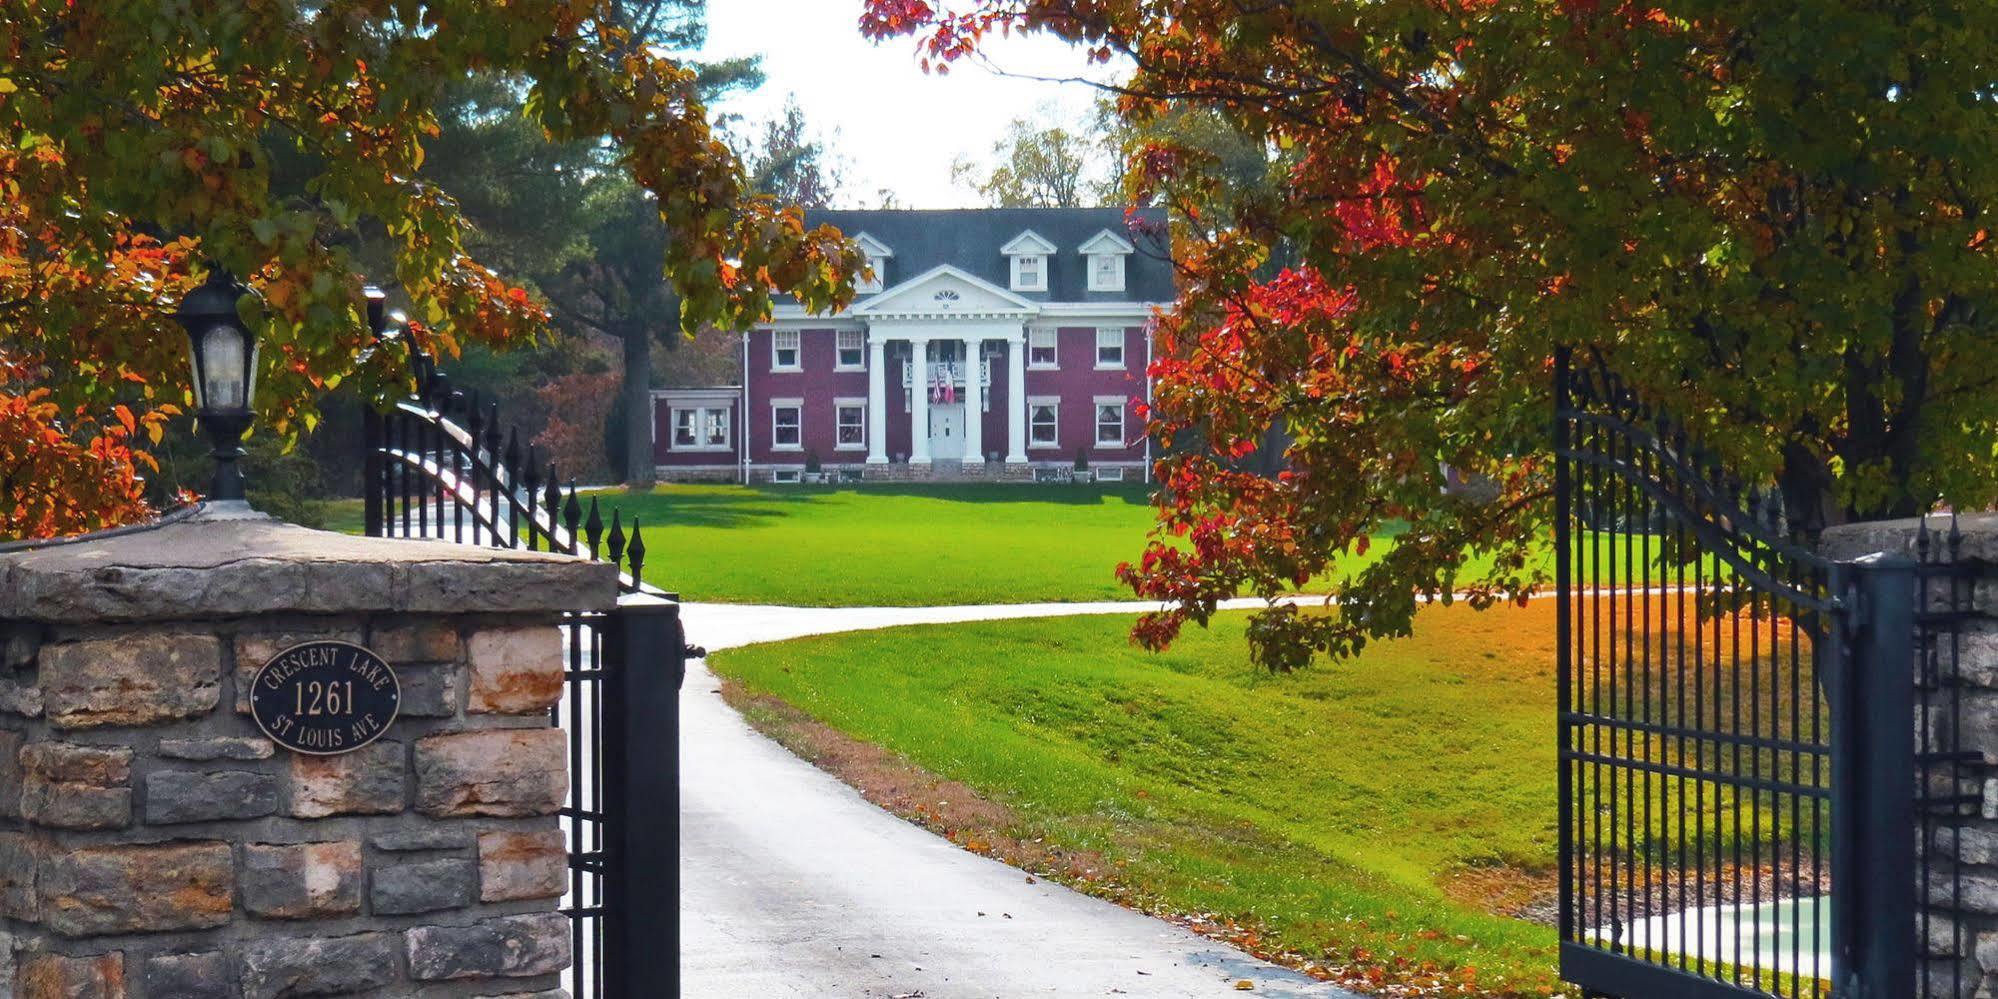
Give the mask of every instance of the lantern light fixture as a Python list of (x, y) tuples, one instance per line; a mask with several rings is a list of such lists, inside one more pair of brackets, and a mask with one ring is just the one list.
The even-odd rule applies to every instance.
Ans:
[(253, 402), (260, 347), (254, 331), (243, 320), (238, 303), (252, 293), (223, 269), (215, 266), (202, 284), (187, 294), (173, 317), (188, 335), (198, 423), (209, 438), (216, 466), (208, 495), (211, 502), (247, 503), (239, 463), (244, 453), (240, 442), (254, 420)]

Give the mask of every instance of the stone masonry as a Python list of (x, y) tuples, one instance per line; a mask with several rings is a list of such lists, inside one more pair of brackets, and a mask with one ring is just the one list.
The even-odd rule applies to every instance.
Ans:
[[(613, 567), (548, 555), (330, 535), (267, 520), (195, 519), (0, 555), (0, 999), (276, 999), (295, 996), (557, 996), (570, 958), (570, 923), (556, 908), (569, 879), (557, 813), (566, 798), (566, 736), (547, 721), (563, 690), (561, 611), (609, 608), (617, 593)], [(399, 717), (377, 743), (341, 756), (306, 756), (272, 745), (249, 718), (244, 693), (252, 673), (277, 650), (312, 639), (339, 639), (368, 645), (397, 670), (403, 692)]]
[[(1982, 755), (1982, 762), (1961, 767), (1958, 787), (1947, 786), (1947, 768), (1935, 775), (1943, 785), (1927, 789), (1936, 798), (1965, 793), (1982, 799), (1976, 815), (1953, 827), (1947, 822), (1938, 823), (1929, 842), (1921, 844), (1930, 861), (1929, 910), (1926, 928), (1930, 997), (1954, 999), (1959, 980), (1963, 997), (1998, 998), (1998, 775), (1998, 661), (1998, 514), (1965, 514), (1956, 522), (1962, 538), (1953, 558), (1969, 567), (1969, 578), (1954, 583), (1932, 578), (1918, 608), (1934, 612), (1956, 609), (1964, 614), (1952, 644), (1944, 623), (1934, 649), (1916, 656), (1933, 663), (1940, 682), (1917, 687), (1917, 726), (1925, 719), (1941, 735), (1954, 716), (1959, 747)], [(1920, 561), (1918, 519), (1858, 523), (1827, 530), (1822, 540), (1822, 552), (1833, 559), (1852, 559), (1878, 553)], [(1946, 541), (1952, 525), (1947, 515), (1929, 517), (1929, 562), (1949, 561), (1952, 556)], [(1952, 912), (1958, 884), (1961, 888), (1961, 912)]]

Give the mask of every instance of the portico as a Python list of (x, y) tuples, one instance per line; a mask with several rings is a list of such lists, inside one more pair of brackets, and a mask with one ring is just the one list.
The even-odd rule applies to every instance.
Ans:
[[(1006, 377), (1004, 460), (1010, 464), (1026, 464), (1025, 342), (1027, 325), (1040, 311), (1036, 304), (946, 264), (917, 277), (856, 310), (854, 316), (866, 324), (868, 355), (868, 464), (888, 463), (888, 392), (907, 391), (910, 439), (909, 464), (921, 467), (941, 458), (958, 458), (968, 463), (985, 461), (984, 414), (995, 400), (989, 398), (997, 358), (987, 355), (987, 343), (1002, 342)], [(889, 387), (887, 359), (892, 351), (903, 356), (901, 385)]]

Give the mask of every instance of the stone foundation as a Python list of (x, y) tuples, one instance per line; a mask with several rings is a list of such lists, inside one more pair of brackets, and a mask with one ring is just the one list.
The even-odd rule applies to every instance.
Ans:
[[(566, 851), (556, 815), (567, 794), (566, 738), (546, 714), (563, 693), (560, 610), (608, 607), (615, 599), (614, 569), (607, 565), (422, 542), (347, 538), (269, 523), (215, 520), (0, 555), (0, 650), (0, 911), (7, 936), (0, 952), (0, 994), (30, 999), (275, 999), (282, 996), (555, 996), (570, 958), (570, 922), (555, 909), (567, 883)], [(395, 667), (403, 691), (399, 715), (378, 741), (344, 755), (308, 756), (273, 745), (248, 714), (248, 680), (278, 650), (317, 638), (366, 644)]]

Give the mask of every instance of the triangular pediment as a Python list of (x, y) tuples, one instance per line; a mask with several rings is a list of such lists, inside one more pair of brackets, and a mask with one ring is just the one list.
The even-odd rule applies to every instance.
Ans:
[(1056, 252), (1057, 248), (1053, 243), (1028, 228), (1000, 248), (1001, 255), (1011, 256), (1024, 255), (1048, 255)]
[(946, 263), (875, 295), (867, 304), (854, 310), (860, 316), (910, 315), (1030, 315), (1040, 311), (1037, 304)]
[(1128, 254), (1134, 252), (1134, 245), (1110, 229), (1105, 229), (1100, 231), (1088, 241), (1080, 245), (1077, 252), (1085, 255)]
[(851, 237), (864, 255), (872, 257), (891, 257), (895, 254), (892, 249), (871, 234), (863, 231)]

